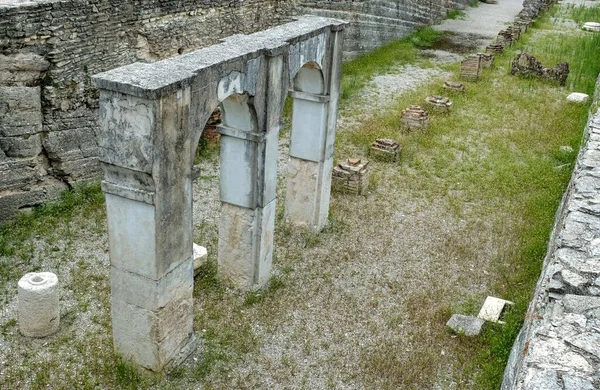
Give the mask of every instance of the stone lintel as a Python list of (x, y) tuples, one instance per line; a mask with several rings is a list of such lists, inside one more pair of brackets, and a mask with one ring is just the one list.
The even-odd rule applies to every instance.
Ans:
[(264, 141), (266, 136), (264, 133), (260, 133), (247, 131), (219, 125), (217, 128), (217, 132), (222, 135), (241, 139), (253, 142), (259, 143)]
[(293, 22), (248, 35), (237, 35), (234, 40), (228, 39), (219, 44), (186, 54), (150, 64), (142, 63), (136, 63), (98, 74), (92, 77), (93, 84), (100, 89), (115, 91), (148, 99), (155, 99), (190, 85), (202, 73), (218, 66), (235, 61), (245, 61), (256, 58), (268, 53), (274, 55), (284, 52), (286, 47), (290, 44), (327, 31), (337, 31), (344, 28), (345, 22), (335, 19), (312, 16), (304, 16)]
[(325, 103), (330, 101), (330, 96), (326, 95), (321, 95), (305, 92), (290, 90), (289, 92), (289, 96), (295, 99), (299, 99), (304, 100), (321, 103)]

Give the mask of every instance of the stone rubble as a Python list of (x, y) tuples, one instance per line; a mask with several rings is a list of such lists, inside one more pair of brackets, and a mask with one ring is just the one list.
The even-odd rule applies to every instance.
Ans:
[(519, 53), (512, 63), (511, 68), (511, 74), (527, 77), (534, 77), (550, 81), (556, 81), (563, 87), (569, 74), (569, 66), (567, 62), (561, 62), (555, 67), (543, 67), (541, 63), (532, 55), (527, 53)]
[(478, 315), (478, 318), (482, 319), (482, 320), (504, 324), (500, 319), (505, 309), (506, 305), (514, 305), (513, 302), (490, 296), (488, 296), (482, 306)]
[(452, 103), (449, 98), (441, 96), (429, 96), (425, 98), (425, 102), (435, 111), (446, 113), (449, 112), (452, 105)]
[(550, 250), (523, 328), (513, 348), (508, 364), (502, 389), (532, 390), (537, 389), (600, 389), (600, 195), (600, 110), (588, 120), (587, 143), (583, 146), (555, 228), (554, 239), (551, 243)]
[(402, 149), (400, 145), (396, 140), (385, 138), (377, 138), (371, 145), (369, 151), (369, 156), (383, 161), (389, 161), (396, 162), (399, 156)]
[(339, 164), (333, 168), (332, 179), (332, 189), (342, 192), (360, 195), (365, 191), (368, 184), (369, 173), (369, 169), (368, 167), (369, 161), (355, 158), (348, 158), (346, 161)]
[(442, 87), (443, 88), (448, 91), (457, 92), (463, 93), (467, 91), (463, 83), (449, 81), (445, 81)]
[(411, 105), (410, 107), (402, 111), (401, 116), (401, 124), (409, 130), (413, 130), (422, 128), (425, 129), (429, 126), (429, 116), (426, 110), (421, 107), (417, 105)]
[(199, 273), (200, 269), (207, 261), (208, 256), (206, 248), (195, 243), (193, 243), (193, 262), (194, 276), (195, 276)]

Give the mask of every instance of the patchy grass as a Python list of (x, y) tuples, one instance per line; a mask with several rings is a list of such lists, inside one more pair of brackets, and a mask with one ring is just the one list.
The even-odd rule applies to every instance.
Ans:
[(392, 42), (373, 51), (365, 54), (353, 60), (345, 62), (342, 66), (341, 93), (341, 99), (345, 100), (350, 98), (363, 88), (375, 75), (384, 73), (395, 67), (411, 63), (411, 64), (418, 63), (426, 66), (428, 62), (419, 57), (418, 52), (419, 48), (424, 48), (431, 47), (438, 37), (440, 33), (432, 28), (427, 27), (421, 29), (410, 35), (398, 41)]

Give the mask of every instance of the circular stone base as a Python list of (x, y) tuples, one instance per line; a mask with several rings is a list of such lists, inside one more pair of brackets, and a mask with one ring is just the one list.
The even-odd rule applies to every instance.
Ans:
[(600, 31), (600, 23), (594, 22), (587, 22), (583, 25), (582, 29), (588, 31), (592, 31), (596, 32)]

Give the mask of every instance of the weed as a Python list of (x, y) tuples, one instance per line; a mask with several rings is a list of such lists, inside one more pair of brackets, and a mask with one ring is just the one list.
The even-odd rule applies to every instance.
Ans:
[(466, 15), (464, 11), (458, 10), (449, 10), (446, 15), (446, 19), (456, 20), (457, 19), (465, 20), (466, 19)]

